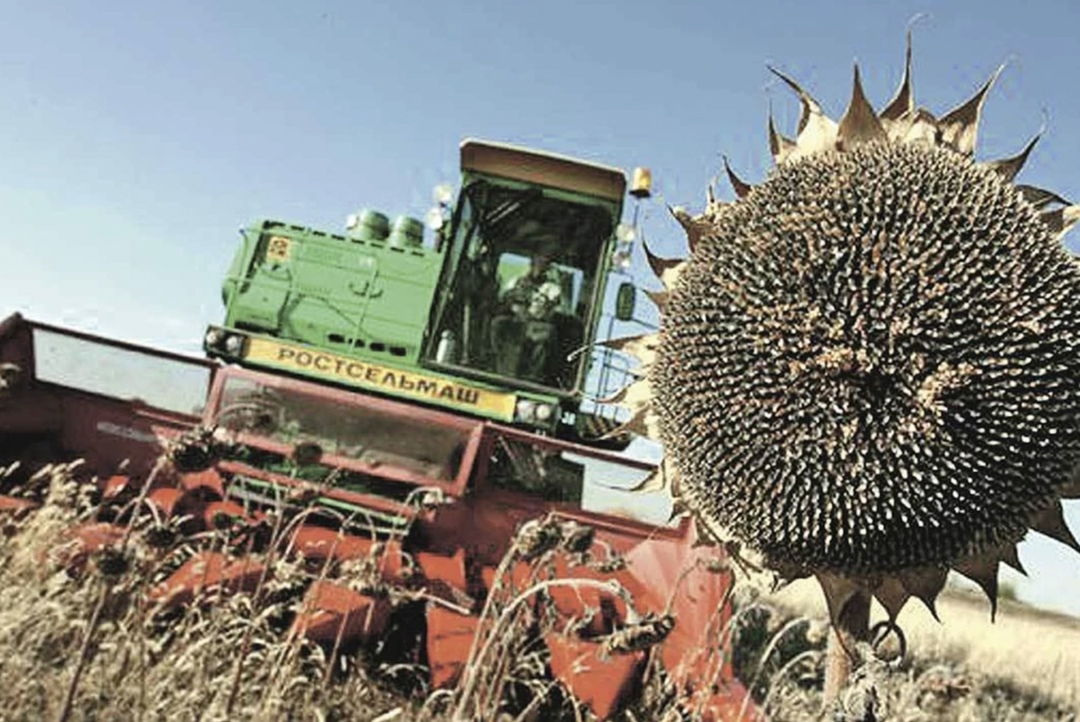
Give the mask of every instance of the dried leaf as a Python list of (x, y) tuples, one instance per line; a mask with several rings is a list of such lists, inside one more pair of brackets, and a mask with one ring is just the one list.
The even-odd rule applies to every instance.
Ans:
[(856, 144), (881, 140), (886, 137), (882, 125), (866, 97), (862, 87), (859, 69), (856, 64), (854, 71), (854, 77), (852, 95), (847, 109), (838, 126), (838, 138), (840, 143), (844, 148)]
[(769, 70), (782, 80), (798, 95), (802, 108), (795, 150), (790, 157), (792, 158), (810, 155), (835, 147), (837, 136), (837, 124), (824, 114), (819, 103), (789, 77), (770, 66)]
[(677, 281), (679, 275), (687, 263), (685, 259), (676, 259), (664, 258), (654, 255), (649, 248), (647, 244), (643, 244), (643, 249), (645, 253), (647, 261), (655, 276), (659, 279), (666, 289), (672, 289)]
[(880, 118), (884, 121), (895, 122), (906, 116), (910, 116), (914, 111), (914, 106), (911, 81), (912, 49), (912, 35), (910, 29), (907, 34), (907, 43), (904, 76), (894, 96), (880, 114)]
[(768, 120), (768, 130), (770, 150), (774, 158), (774, 162), (778, 165), (782, 164), (797, 148), (795, 141), (779, 133), (776, 129), (774, 119), (770, 108)]
[(1057, 194), (1051, 191), (1033, 186), (1020, 184), (1015, 186), (1016, 190), (1020, 192), (1025, 201), (1033, 205), (1036, 210), (1042, 210), (1052, 204), (1069, 205), (1069, 201)]
[(1080, 553), (1080, 546), (1065, 522), (1060, 502), (1056, 502), (1049, 507), (1033, 517), (1029, 525), (1031, 529), (1058, 541)]
[(668, 209), (672, 216), (680, 223), (687, 235), (688, 245), (692, 254), (701, 238), (709, 229), (708, 224), (690, 216), (688, 212), (681, 208), (668, 206)]
[(1062, 238), (1080, 219), (1080, 204), (1049, 210), (1044, 210), (1040, 215), (1052, 237), (1056, 239)]
[(1017, 155), (1007, 158), (985, 163), (986, 166), (997, 173), (1006, 181), (1012, 181), (1020, 171), (1027, 160), (1031, 152), (1041, 137), (1041, 132), (1033, 137)]
[(647, 378), (643, 378), (626, 386), (611, 396), (598, 400), (598, 403), (622, 405), (635, 410), (639, 409), (649, 404), (652, 398), (652, 391), (651, 386)]
[(999, 557), (992, 552), (986, 554), (970, 557), (956, 563), (952, 566), (959, 573), (977, 584), (987, 596), (991, 604), (991, 621), (995, 619), (997, 601)]
[(630, 419), (615, 430), (608, 436), (617, 436), (627, 431), (656, 441), (661, 441), (659, 417), (652, 411), (651, 406), (638, 411)]
[(885, 609), (889, 616), (890, 621), (895, 621), (900, 612), (912, 595), (898, 578), (889, 576), (883, 579), (874, 591), (873, 595)]
[(922, 142), (933, 146), (939, 144), (941, 133), (937, 119), (932, 113), (922, 108), (918, 108), (906, 123), (906, 127), (902, 127), (903, 133), (898, 128), (896, 137), (903, 142), (908, 143)]
[(729, 180), (736, 195), (740, 199), (745, 197), (753, 187), (740, 179), (734, 172), (730, 166), (727, 156), (723, 156), (724, 167)]
[(610, 487), (637, 493), (653, 493), (666, 490), (672, 490), (674, 493), (675, 483), (675, 471), (669, 468), (669, 465), (665, 457), (649, 475), (648, 477), (638, 484), (631, 487)]
[(656, 306), (661, 315), (666, 315), (667, 305), (670, 295), (667, 291), (653, 291), (645, 290), (644, 293)]
[(650, 333), (633, 336), (604, 340), (601, 345), (610, 349), (628, 354), (636, 358), (644, 365), (651, 365), (655, 360), (659, 337), (657, 333)]
[(1015, 544), (1006, 544), (999, 548), (997, 552), (1000, 561), (1004, 563), (1016, 571), (1027, 576), (1026, 570), (1023, 566), (1019, 558), (1017, 548)]
[(905, 588), (913, 596), (921, 600), (936, 619), (940, 621), (936, 609), (935, 600), (945, 584), (948, 573), (948, 569), (944, 567), (930, 566), (899, 572), (898, 577)]
[(940, 120), (939, 125), (943, 142), (964, 155), (972, 155), (975, 149), (981, 112), (987, 94), (1004, 68), (1004, 64), (999, 67), (979, 90), (970, 99), (948, 113)]
[(814, 574), (822, 589), (830, 616), (830, 619), (834, 626), (838, 624), (841, 612), (846, 604), (859, 590), (859, 586), (853, 581), (847, 578), (824, 572), (819, 572)]

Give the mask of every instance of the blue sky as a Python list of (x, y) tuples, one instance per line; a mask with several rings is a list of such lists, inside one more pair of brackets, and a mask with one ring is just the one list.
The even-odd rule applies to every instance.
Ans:
[[(1070, 92), (1080, 74), (1080, 55), (1074, 51), (1080, 4), (1061, 2), (630, 2), (306, 2), (0, 2), (0, 316), (17, 309), (30, 317), (194, 353), (206, 324), (221, 319), (220, 283), (243, 225), (264, 215), (339, 231), (347, 214), (361, 207), (423, 216), (433, 185), (456, 177), (458, 142), (468, 136), (525, 144), (626, 168), (649, 165), (663, 201), (698, 209), (725, 153), (746, 180), (760, 180), (770, 167), (764, 123), (770, 102), (782, 128), (792, 132), (798, 105), (765, 70), (772, 63), (802, 81), (835, 117), (842, 113), (850, 92), (852, 62), (859, 61), (870, 100), (879, 105), (890, 97), (901, 74), (905, 28), (916, 14), (914, 78), (917, 100), (934, 112), (945, 111), (969, 95), (1003, 60), (1010, 63), (986, 105), (980, 156), (1012, 155), (1048, 119), (1048, 131), (1020, 179), (1080, 199), (1080, 100)], [(1023, 597), (1080, 614), (1080, 558), (1043, 539), (1021, 549), (1035, 580), (1019, 585)], [(681, 233), (658, 202), (646, 207), (645, 233), (661, 254), (681, 251)], [(1073, 528), (1080, 531), (1080, 502), (1068, 509)]]

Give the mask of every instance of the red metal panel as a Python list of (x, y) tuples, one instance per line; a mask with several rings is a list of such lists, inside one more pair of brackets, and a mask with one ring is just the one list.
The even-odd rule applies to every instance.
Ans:
[(167, 606), (183, 606), (191, 603), (204, 594), (217, 593), (231, 594), (240, 591), (250, 592), (254, 590), (265, 569), (264, 565), (249, 556), (234, 561), (225, 555), (217, 552), (200, 552), (186, 562), (166, 580), (149, 591), (146, 598), (152, 603), (161, 603)]
[(170, 518), (190, 511), (185, 503), (189, 499), (184, 490), (176, 488), (161, 487), (149, 491), (145, 499), (166, 517)]
[(661, 660), (677, 685), (690, 692), (709, 697), (721, 696), (709, 703), (725, 707), (728, 692), (711, 692), (713, 686), (727, 684), (731, 694), (740, 694), (741, 687), (734, 680), (730, 650), (723, 645), (726, 641), (724, 633), (731, 616), (730, 592), (735, 578), (726, 564), (726, 556), (720, 548), (700, 543), (696, 527), (693, 523), (683, 538), (676, 541), (647, 540), (627, 554), (628, 570), (669, 608), (675, 619), (675, 627), (661, 646)]
[(431, 602), (426, 609), (427, 637), (426, 644), (431, 676), (431, 683), (434, 688), (445, 688), (453, 685), (459, 680), (467, 662), (474, 638), (479, 630), (479, 620), (476, 616), (463, 615)]
[(213, 501), (206, 504), (202, 511), (202, 518), (206, 528), (211, 529), (226, 527), (237, 521), (243, 524), (250, 523), (252, 519), (242, 505), (230, 500)]
[(179, 475), (179, 483), (182, 489), (193, 492), (198, 491), (218, 499), (224, 498), (225, 492), (223, 479), (216, 469), (211, 468), (201, 472), (187, 473)]
[(388, 598), (363, 594), (341, 584), (318, 579), (310, 587), (305, 597), (303, 608), (294, 621), (292, 628), (294, 634), (302, 635), (321, 644), (332, 646), (357, 642), (368, 643), (383, 635), (392, 610)]
[(551, 667), (553, 675), (563, 684), (601, 720), (609, 719), (632, 693), (645, 657), (644, 652), (638, 651), (627, 654), (604, 654), (601, 644), (556, 633), (545, 634), (545, 641), (551, 653)]
[(20, 313), (16, 312), (0, 320), (0, 341), (4, 340), (13, 333), (26, 322)]
[(4, 319), (0, 324), (0, 362), (15, 363), (20, 366), (24, 373), (30, 376), (34, 367), (34, 361), (30, 325), (20, 314), (16, 313)]
[(448, 556), (420, 551), (414, 555), (425, 581), (425, 585), (430, 593), (434, 595), (456, 603), (464, 601), (468, 598), (468, 585), (466, 569), (466, 557), (464, 549), (458, 549), (454, 555)]
[(15, 516), (19, 516), (24, 513), (37, 507), (37, 504), (28, 500), (4, 495), (0, 495), (0, 514), (9, 514)]
[(117, 544), (123, 539), (126, 533), (125, 527), (107, 523), (85, 523), (64, 531), (60, 544), (49, 552), (49, 560), (66, 569), (72, 575), (80, 575), (84, 571), (91, 556), (110, 546)]
[(64, 425), (65, 415), (61, 400), (58, 395), (38, 390), (23, 390), (12, 397), (0, 398), (0, 433), (5, 434), (25, 433), (30, 434), (53, 433), (61, 431)]
[(100, 483), (99, 487), (102, 492), (103, 498), (108, 499), (117, 497), (124, 493), (129, 487), (131, 479), (128, 475), (112, 475)]
[(335, 530), (302, 523), (292, 536), (288, 548), (308, 560), (320, 563), (332, 558), (336, 561), (343, 561), (361, 559), (374, 554), (376, 542), (372, 539), (341, 533)]

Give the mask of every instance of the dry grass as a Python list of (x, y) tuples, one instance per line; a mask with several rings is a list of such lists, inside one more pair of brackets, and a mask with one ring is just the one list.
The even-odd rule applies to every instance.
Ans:
[[(502, 567), (504, 573), (524, 558), (537, 570), (526, 589), (499, 586), (488, 601), (470, 665), (457, 689), (432, 694), (422, 686), (423, 670), (411, 664), (391, 664), (347, 650), (332, 654), (287, 633), (289, 617), (299, 609), (306, 571), (284, 558), (263, 556), (273, 571), (254, 593), (217, 597), (212, 604), (165, 616), (139, 602), (145, 590), (178, 566), (197, 546), (224, 549), (226, 530), (212, 532), (197, 541), (180, 535), (166, 547), (149, 543), (156, 521), (148, 512), (137, 516), (121, 551), (91, 558), (78, 577), (49, 562), (65, 529), (98, 513), (85, 484), (76, 483), (77, 466), (56, 466), (33, 482), (44, 506), (18, 523), (5, 520), (0, 557), (0, 720), (245, 720), (508, 720), (587, 719), (587, 710), (575, 704), (547, 672), (547, 652), (536, 639), (556, 622), (533, 603), (550, 585), (595, 583), (553, 579), (543, 574), (565, 532), (549, 526), (546, 536), (522, 535)], [(907, 660), (893, 666), (868, 657), (844, 698), (846, 707), (826, 719), (922, 722), (953, 720), (1076, 720), (1080, 686), (1080, 622), (1003, 602), (996, 624), (990, 625), (986, 603), (954, 592), (940, 601), (941, 626), (915, 603), (899, 619), (912, 651)], [(736, 668), (773, 720), (820, 720), (821, 652), (825, 636), (820, 595), (810, 584), (798, 583), (770, 598), (742, 599), (732, 625)], [(686, 720), (660, 668), (652, 666), (642, 696), (621, 718), (625, 720)]]
[[(79, 720), (374, 719), (400, 701), (343, 656), (339, 664), (351, 674), (329, 674), (324, 650), (283, 633), (283, 621), (299, 602), (288, 590), (297, 572), (279, 559), (273, 581), (251, 594), (223, 595), (205, 608), (195, 607), (169, 618), (140, 602), (143, 592), (192, 554), (185, 543), (165, 551), (147, 546), (144, 525), (135, 524), (121, 554), (97, 555), (77, 579), (49, 561), (65, 528), (88, 517), (93, 510), (73, 478), (72, 467), (56, 467), (48, 480), (45, 506), (17, 525), (7, 524), (0, 563), (0, 720)], [(205, 543), (221, 548), (221, 540), (211, 537)]]
[[(144, 603), (145, 593), (200, 549), (223, 551), (236, 547), (227, 528), (188, 537), (179, 532), (164, 544), (153, 542), (166, 527), (136, 496), (131, 505), (142, 513), (130, 516), (128, 535), (121, 542), (75, 565), (59, 561), (72, 546), (61, 541), (71, 527), (101, 515), (89, 492), (94, 486), (77, 480), (77, 465), (56, 465), (35, 476), (21, 493), (44, 502), (39, 509), (18, 521), (6, 520), (0, 562), (0, 720), (331, 720), (367, 720), (524, 719), (580, 719), (588, 715), (548, 674), (548, 651), (539, 639), (562, 623), (544, 593), (555, 586), (603, 585), (598, 581), (551, 579), (555, 555), (579, 545), (583, 528), (548, 518), (524, 527), (499, 571), (504, 583), (487, 599), (470, 663), (457, 689), (429, 693), (423, 682), (426, 675), (413, 656), (389, 653), (376, 659), (356, 650), (325, 650), (289, 632), (289, 622), (303, 606), (303, 588), (328, 567), (312, 571), (274, 552), (297, 517), (269, 523), (277, 536), (253, 560), (267, 564), (270, 571), (252, 593), (211, 593), (208, 603), (183, 610), (167, 610)], [(658, 691), (641, 697), (634, 709), (640, 719), (658, 718), (653, 712), (672, 703)], [(368, 563), (343, 565), (344, 582), (365, 586)], [(534, 571), (524, 589), (508, 583), (511, 569), (525, 561)], [(408, 593), (389, 591), (406, 604), (414, 600)]]
[[(894, 668), (870, 665), (863, 675), (872, 677), (887, 713), (882, 719), (913, 720), (1076, 720), (1080, 702), (1080, 620), (1009, 601), (1000, 601), (995, 621), (991, 623), (989, 602), (980, 594), (949, 587), (936, 604), (940, 623), (918, 602), (909, 603), (897, 620), (907, 639), (909, 658)], [(791, 585), (767, 599), (781, 619), (798, 614), (817, 620), (825, 620), (824, 600), (812, 581), (804, 580)], [(789, 689), (780, 695), (796, 707), (799, 696), (786, 684)], [(779, 713), (775, 719), (807, 719)], [(884, 612), (878, 607), (875, 618), (884, 618)]]

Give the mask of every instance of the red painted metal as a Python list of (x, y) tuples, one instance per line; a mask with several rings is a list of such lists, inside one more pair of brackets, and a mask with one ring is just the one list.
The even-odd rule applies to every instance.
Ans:
[(83, 524), (70, 528), (63, 534), (60, 544), (52, 549), (48, 555), (51, 562), (65, 569), (73, 576), (79, 576), (84, 572), (91, 556), (108, 547), (119, 544), (126, 534), (126, 528), (115, 524), (94, 522)]
[(216, 469), (211, 468), (200, 472), (179, 474), (179, 486), (185, 490), (193, 492), (199, 491), (213, 499), (223, 499), (225, 495), (225, 486), (221, 475)]
[(62, 446), (75, 456), (85, 459), (87, 467), (112, 475), (126, 462), (123, 473), (135, 479), (145, 479), (156, 462), (166, 450), (166, 444), (194, 426), (196, 418), (136, 406), (127, 402), (72, 389), (65, 389), (63, 400), (63, 427), (59, 435)]
[[(421, 426), (436, 425), (460, 430), (467, 441), (455, 479), (433, 479), (405, 469), (327, 454), (321, 462), (389, 483), (440, 488), (454, 503), (421, 511), (392, 497), (318, 486), (319, 495), (407, 519), (410, 532), (404, 539), (375, 539), (304, 523), (289, 535), (284, 549), (313, 563), (372, 560), (382, 581), (391, 585), (423, 583), (426, 592), (470, 610), (485, 592), (517, 596), (541, 581), (570, 580), (569, 584), (550, 585), (526, 604), (534, 615), (556, 610), (556, 629), (565, 630), (570, 620), (588, 617), (574, 634), (546, 634), (554, 675), (601, 719), (615, 713), (639, 683), (645, 652), (603, 655), (603, 636), (633, 624), (637, 614), (672, 612), (676, 626), (655, 652), (684, 696), (686, 709), (707, 719), (732, 720), (746, 696), (721, 648), (731, 611), (726, 594), (733, 583), (720, 549), (702, 546), (689, 519), (675, 527), (658, 527), (628, 518), (583, 510), (578, 503), (549, 501), (524, 491), (495, 486), (488, 472), (501, 438), (541, 451), (572, 454), (642, 472), (653, 467), (614, 454), (501, 425), (297, 379), (229, 367), (13, 318), (0, 321), (0, 359), (33, 370), (33, 328), (40, 328), (125, 349), (206, 366), (212, 377), (203, 423), (211, 423), (226, 380), (239, 377), (345, 406), (362, 405)], [(110, 497), (140, 490), (170, 441), (194, 427), (201, 419), (32, 379), (0, 402), (0, 433), (12, 429), (45, 433), (68, 453), (86, 459), (85, 471), (106, 479), (101, 488)], [(241, 474), (277, 484), (286, 494), (311, 492), (315, 485), (234, 461), (224, 461), (205, 471), (185, 474), (159, 473), (147, 498), (164, 516), (194, 515), (196, 528), (223, 513), (248, 521), (246, 509), (225, 497), (231, 475)], [(386, 598), (353, 590), (334, 578), (336, 563), (311, 588), (293, 630), (325, 644), (371, 642), (383, 633), (390, 608)], [(253, 591), (266, 570), (260, 561), (202, 551), (149, 593), (149, 601), (179, 606), (240, 590)], [(596, 537), (588, 559), (558, 553), (536, 568), (525, 562), (513, 563), (498, 589), (494, 570), (511, 548), (521, 524), (550, 514), (591, 527)], [(438, 602), (427, 603), (427, 651), (433, 687), (448, 687), (459, 679), (481, 621)], [(73, 533), (66, 546), (77, 565), (85, 566), (90, 554), (120, 540), (123, 529), (101, 525)], [(256, 449), (289, 456), (293, 447), (252, 434), (241, 434), (238, 440)], [(0, 511), (25, 512), (33, 504), (0, 496)], [(631, 602), (591, 583), (613, 581), (628, 592)], [(130, 460), (121, 475), (116, 472), (123, 459)]]
[(631, 695), (639, 677), (639, 672), (645, 660), (645, 654), (640, 651), (623, 654), (606, 654), (602, 644), (557, 633), (548, 633), (544, 638), (551, 655), (550, 663), (553, 675), (601, 720), (609, 718)]
[(213, 501), (208, 503), (203, 507), (201, 516), (207, 529), (213, 529), (226, 527), (236, 523), (246, 524), (252, 522), (251, 518), (243, 506), (234, 501), (226, 500), (222, 501)]
[(20, 313), (15, 312), (0, 320), (0, 340), (4, 340), (11, 336), (18, 330), (23, 327), (26, 322)]
[(65, 411), (57, 395), (40, 393), (28, 393), (24, 392), (0, 400), (0, 434), (39, 434), (56, 433), (62, 429), (65, 421)]
[(19, 517), (31, 510), (37, 508), (37, 504), (28, 500), (4, 495), (0, 495), (0, 515), (10, 515), (15, 517)]
[(338, 562), (365, 558), (373, 555), (376, 543), (374, 540), (349, 534), (340, 533), (336, 530), (302, 523), (294, 532), (286, 548), (310, 561), (321, 563), (330, 558)]
[(716, 720), (730, 719), (741, 707), (746, 691), (735, 679), (731, 662), (729, 630), (731, 606), (728, 596), (734, 582), (733, 573), (716, 549), (702, 544), (695, 525), (691, 524), (687, 534), (680, 540), (663, 543), (643, 543), (627, 554), (628, 570), (670, 609), (677, 623), (661, 647), (661, 660), (675, 684), (691, 697), (696, 705), (712, 709)]
[(165, 359), (207, 368), (211, 370), (219, 368), (219, 363), (201, 357), (188, 355), (142, 345), (75, 329), (57, 326), (42, 322), (25, 319), (20, 316), (21, 321), (28, 329), (38, 329), (124, 350), (137, 352)]
[(182, 489), (171, 487), (159, 487), (149, 491), (146, 496), (147, 502), (151, 504), (162, 514), (167, 518), (177, 516), (183, 513), (188, 513), (187, 504), (190, 498)]
[(466, 565), (466, 555), (464, 549), (458, 549), (454, 556), (448, 556), (426, 552), (418, 552), (414, 555), (430, 592), (453, 601), (459, 600), (466, 592), (468, 585)]
[(218, 364), (199, 358), (191, 357), (27, 320), (16, 314), (3, 320), (3, 332), (0, 336), (0, 361), (19, 364), (26, 378), (13, 394), (0, 400), (0, 433), (30, 433), (51, 435), (63, 449), (74, 457), (84, 459), (86, 466), (101, 476), (111, 476), (126, 461), (125, 475), (143, 479), (164, 450), (164, 443), (196, 424), (198, 417), (150, 407), (135, 400), (121, 399), (46, 382), (34, 376), (35, 362), (34, 331), (44, 331), (100, 345), (206, 369), (211, 379)]
[(406, 557), (399, 539), (380, 540), (343, 533), (323, 527), (302, 523), (291, 536), (284, 548), (286, 553), (298, 555), (318, 566), (330, 559), (337, 562), (343, 562), (370, 559), (381, 579), (391, 583), (403, 581), (406, 568)]
[(318, 579), (309, 588), (301, 610), (293, 624), (293, 633), (304, 636), (318, 643), (330, 646), (342, 644), (369, 643), (384, 634), (392, 609), (389, 600), (384, 596), (374, 596), (361, 593), (342, 584)]
[(496, 593), (504, 593), (508, 591), (513, 596), (523, 593), (535, 584), (543, 575), (537, 573), (530, 564), (523, 562), (518, 562), (510, 566), (509, 570), (500, 581), (497, 589), (496, 584), (496, 577), (497, 569), (493, 567), (482, 567), (481, 576), (484, 587), (489, 594)]
[(404, 580), (406, 573), (406, 561), (405, 554), (400, 541), (395, 539), (381, 542), (375, 548), (376, 569), (382, 578), (391, 582)]
[(117, 497), (124, 493), (129, 487), (131, 479), (128, 475), (113, 475), (101, 482), (100, 487), (104, 498), (109, 499)]
[(573, 580), (586, 580), (604, 583), (616, 583), (632, 596), (635, 605), (651, 611), (662, 611), (663, 607), (652, 602), (645, 589), (629, 571), (624, 569), (612, 572), (599, 571), (595, 568), (579, 564), (573, 564), (563, 555), (556, 559), (551, 579), (565, 580), (568, 584), (551, 587), (548, 592), (559, 614), (567, 620), (577, 619), (584, 623), (580, 630), (583, 635), (597, 635), (608, 634), (632, 621), (627, 604), (621, 595), (595, 585), (574, 585)]
[(432, 686), (437, 689), (450, 687), (457, 683), (461, 676), (468, 660), (473, 641), (480, 628), (479, 618), (471, 615), (464, 615), (435, 603), (429, 603), (426, 612), (427, 631), (426, 646), (430, 669), (430, 677)]
[(166, 580), (149, 591), (147, 595), (148, 601), (170, 607), (190, 605), (195, 600), (213, 594), (232, 594), (240, 591), (252, 592), (264, 574), (264, 565), (249, 556), (234, 560), (219, 552), (200, 552), (186, 562)]

